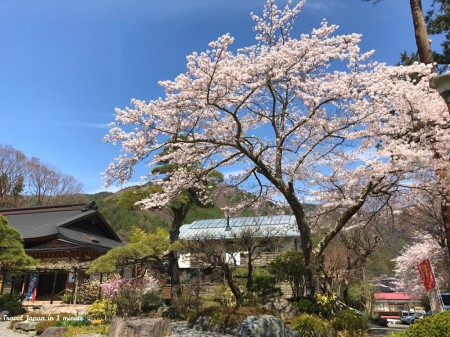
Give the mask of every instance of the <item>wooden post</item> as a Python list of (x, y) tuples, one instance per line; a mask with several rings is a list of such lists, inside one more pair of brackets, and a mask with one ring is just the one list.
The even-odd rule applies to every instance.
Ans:
[(100, 273), (100, 278), (99, 282), (100, 284), (99, 289), (98, 298), (101, 299), (102, 291), (101, 284), (102, 286), (103, 278), (103, 273)]
[(17, 275), (15, 276), (11, 276), (10, 279), (11, 281), (10, 294), (13, 294), (14, 293), (14, 289)]
[(23, 281), (21, 290), (21, 294), (24, 295), (24, 291), (25, 291), (26, 284), (28, 273), (28, 271), (25, 271), (25, 273), (23, 277)]
[(78, 274), (78, 270), (76, 267), (74, 270), (74, 284), (72, 298), (72, 304), (76, 304), (77, 296), (77, 290)]
[(2, 269), (2, 281), (0, 287), (0, 294), (3, 294), (4, 290), (5, 283), (6, 279), (7, 271), (6, 269)]
[(50, 304), (53, 304), (53, 302), (55, 291), (57, 276), (57, 270), (54, 271), (54, 276), (52, 288), (52, 291)]

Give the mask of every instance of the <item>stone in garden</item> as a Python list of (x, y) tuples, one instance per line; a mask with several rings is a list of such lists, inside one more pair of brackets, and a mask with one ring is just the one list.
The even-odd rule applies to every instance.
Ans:
[(61, 336), (68, 330), (67, 327), (49, 327), (45, 329), (40, 336), (41, 337), (59, 337)]
[(72, 337), (108, 337), (108, 336), (96, 333), (88, 333), (86, 334), (77, 334)]
[(237, 336), (242, 337), (297, 337), (296, 333), (287, 327), (282, 319), (274, 316), (268, 315), (262, 315), (260, 316), (250, 316), (243, 320), (239, 325), (237, 329)]
[(199, 331), (212, 331), (212, 329), (211, 318), (208, 316), (201, 316), (197, 318), (193, 326), (193, 329)]
[(3, 310), (1, 311), (0, 312), (0, 321), (4, 321), (6, 317), (10, 316), (9, 315), (9, 311), (7, 310)]
[(157, 318), (127, 319), (117, 318), (112, 321), (109, 332), (109, 337), (163, 337), (172, 335), (172, 330), (170, 324), (170, 320), (166, 318), (159, 317)]
[(288, 318), (293, 317), (297, 314), (297, 310), (296, 306), (292, 305), (292, 303), (285, 299), (281, 298), (271, 298), (264, 306), (264, 308), (271, 310), (275, 310), (280, 314), (282, 318)]
[(180, 315), (177, 310), (173, 307), (159, 307), (157, 311), (157, 315), (160, 317), (164, 317), (172, 319), (176, 319), (180, 318)]
[(26, 321), (17, 322), (14, 326), (14, 330), (21, 330), (26, 332), (31, 331), (35, 331), (36, 329), (37, 321), (33, 321), (25, 320)]

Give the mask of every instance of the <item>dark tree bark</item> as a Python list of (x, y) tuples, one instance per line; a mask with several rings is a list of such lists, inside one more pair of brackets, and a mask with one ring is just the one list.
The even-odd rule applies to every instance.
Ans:
[[(171, 287), (171, 297), (172, 299), (176, 297), (181, 294), (180, 279), (180, 272), (178, 264), (177, 255), (176, 251), (170, 251), (168, 255), (168, 273), (170, 277)], [(171, 210), (174, 216), (172, 223), (172, 227), (170, 233), (170, 242), (172, 243), (178, 240), (179, 236), (180, 228), (186, 216), (189, 211), (190, 207), (189, 202), (179, 207), (172, 207)]]
[(423, 13), (421, 0), (410, 0), (410, 6), (413, 20), (415, 36), (416, 43), (420, 61), (426, 64), (433, 63), (433, 59), (431, 49), (430, 41), (428, 36), (427, 29)]

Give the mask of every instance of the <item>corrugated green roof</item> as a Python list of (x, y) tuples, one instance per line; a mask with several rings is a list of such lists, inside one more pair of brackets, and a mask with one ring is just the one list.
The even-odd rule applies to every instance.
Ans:
[(181, 226), (179, 239), (190, 240), (203, 237), (210, 238), (232, 238), (239, 234), (240, 231), (247, 230), (251, 230), (253, 235), (263, 237), (268, 235), (272, 236), (295, 237), (300, 237), (295, 218), (293, 215), (278, 215), (274, 216), (248, 217), (213, 219), (194, 221), (193, 223)]

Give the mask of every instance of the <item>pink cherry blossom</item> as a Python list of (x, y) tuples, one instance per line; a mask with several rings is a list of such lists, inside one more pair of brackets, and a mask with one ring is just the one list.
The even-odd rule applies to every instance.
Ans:
[[(262, 16), (253, 14), (257, 44), (237, 50), (233, 49), (234, 38), (227, 34), (210, 43), (207, 51), (187, 56), (187, 71), (174, 79), (160, 82), (166, 96), (148, 102), (133, 99), (130, 107), (116, 110), (116, 119), (104, 141), (121, 145), (123, 154), (110, 164), (105, 173), (105, 185), (127, 182), (132, 176), (136, 165), (145, 162), (150, 169), (160, 161), (170, 162), (179, 168), (162, 180), (150, 173), (142, 179), (163, 185), (163, 191), (139, 202), (146, 208), (166, 205), (183, 190), (191, 188), (201, 192), (212, 170), (239, 168), (239, 174), (229, 176), (227, 183), (253, 193), (255, 199), (228, 205), (225, 210), (230, 215), (254, 202), (269, 200), (283, 200), (293, 210), (302, 238), (302, 247), (308, 266), (314, 256), (320, 256), (327, 245), (354, 215), (369, 205), (385, 205), (401, 198), (394, 198), (395, 194), (425, 191), (439, 195), (448, 187), (438, 173), (449, 169), (448, 146), (450, 142), (449, 121), (445, 103), (427, 83), (434, 75), (430, 66), (419, 64), (408, 66), (390, 66), (369, 60), (374, 51), (360, 52), (361, 34), (337, 34), (338, 26), (328, 24), (326, 20), (308, 34), (292, 37), (292, 27), (305, 1), (293, 5), (290, 0), (284, 9), (279, 9), (273, 0), (268, 0)], [(313, 222), (305, 217), (304, 202), (316, 202), (338, 213), (338, 221), (328, 224), (328, 230), (314, 248), (312, 241)], [(162, 156), (154, 157), (166, 148), (173, 148)], [(415, 73), (419, 81), (410, 78)]]

